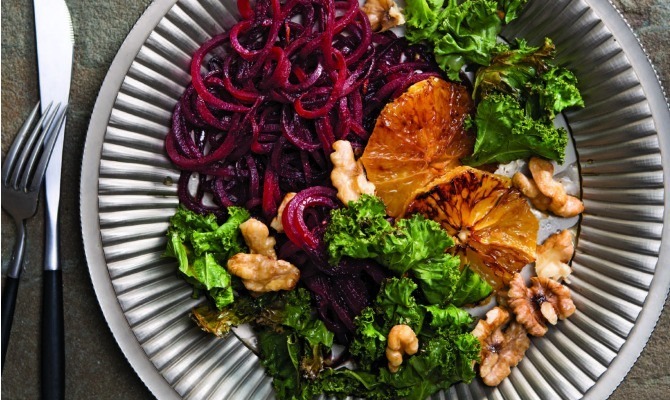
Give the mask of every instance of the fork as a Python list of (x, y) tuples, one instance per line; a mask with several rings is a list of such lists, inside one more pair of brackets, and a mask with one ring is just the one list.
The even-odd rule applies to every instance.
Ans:
[(6, 355), (18, 290), (18, 286), (26, 242), (25, 227), (26, 220), (34, 216), (36, 212), (39, 194), (44, 178), (44, 174), (59, 132), (64, 121), (66, 108), (58, 104), (54, 107), (49, 105), (42, 116), (38, 119), (39, 101), (18, 132), (5, 158), (2, 168), (2, 208), (9, 213), (14, 220), (17, 229), (16, 240), (7, 273), (2, 293), (1, 315), (2, 367), (4, 369)]

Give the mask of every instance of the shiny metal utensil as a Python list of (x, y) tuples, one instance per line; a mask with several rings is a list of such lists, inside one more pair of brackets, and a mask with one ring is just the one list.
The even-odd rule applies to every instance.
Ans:
[[(45, 192), (46, 204), (45, 227), (45, 242), (42, 313), (42, 359), (41, 383), (43, 399), (64, 399), (65, 369), (64, 328), (61, 267), (59, 257), (59, 242), (58, 215), (60, 200), (61, 174), (63, 147), (63, 135), (61, 135), (55, 146), (52, 160), (46, 173)], [(43, 104), (52, 102), (68, 103), (72, 70), (74, 37), (70, 15), (65, 0), (34, 0), (34, 7), (40, 96)]]
[(13, 253), (10, 262), (2, 294), (2, 368), (4, 368), (18, 290), (19, 281), (22, 270), (23, 257), (26, 246), (25, 222), (36, 214), (39, 194), (47, 167), (53, 150), (64, 122), (65, 108), (59, 104), (55, 107), (48, 105), (43, 115), (38, 119), (38, 115), (40, 104), (38, 103), (34, 108), (17, 134), (5, 158), (2, 168), (2, 207), (11, 215), (15, 222), (17, 231)]

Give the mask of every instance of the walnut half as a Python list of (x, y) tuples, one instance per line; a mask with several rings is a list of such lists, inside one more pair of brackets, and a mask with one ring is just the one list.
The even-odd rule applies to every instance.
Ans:
[(275, 250), (276, 241), (274, 237), (270, 236), (268, 227), (262, 222), (254, 218), (250, 218), (239, 226), (245, 242), (249, 248), (251, 254), (261, 254), (270, 258), (275, 259), (277, 258)]
[(284, 197), (278, 208), (278, 212), (271, 222), (270, 226), (275, 229), (279, 234), (284, 232), (282, 221), (283, 212), (289, 202), (295, 197), (296, 193), (294, 192), (288, 192)]
[(508, 311), (500, 307), (495, 307), (486, 314), (486, 320), (480, 320), (472, 333), (479, 339), (481, 346), (479, 373), (484, 383), (489, 386), (498, 386), (511, 372), (511, 368), (516, 366), (523, 358), (530, 345), (530, 341), (523, 326), (513, 320), (503, 332), (503, 328), (511, 318)]
[(532, 336), (544, 336), (548, 329), (546, 323), (556, 324), (559, 319), (565, 319), (574, 313), (576, 308), (571, 298), (569, 289), (558, 282), (548, 278), (536, 277), (531, 278), (531, 287), (527, 287), (521, 275), (517, 273), (511, 281), (508, 296), (509, 305), (516, 316), (516, 321), (523, 325)]
[(564, 217), (572, 217), (584, 212), (584, 205), (579, 199), (566, 193), (565, 189), (561, 183), (553, 179), (554, 167), (550, 161), (536, 157), (532, 157), (528, 165), (535, 184), (537, 188), (542, 195), (550, 199), (548, 209), (557, 216)]
[(535, 264), (535, 270), (538, 277), (548, 278), (557, 281), (564, 279), (566, 281), (572, 270), (568, 263), (572, 257), (574, 252), (574, 247), (572, 239), (572, 235), (569, 230), (564, 230), (559, 233), (554, 234), (547, 238), (543, 244), (537, 247), (537, 256)]
[(374, 195), (375, 191), (375, 185), (367, 180), (362, 164), (355, 160), (353, 149), (350, 142), (345, 140), (339, 140), (333, 143), (334, 152), (330, 154), (330, 158), (333, 164), (333, 168), (331, 172), (331, 180), (333, 185), (337, 190), (337, 196), (346, 206), (351, 201), (355, 201), (359, 199), (362, 194)]
[(402, 11), (393, 0), (366, 0), (365, 4), (360, 8), (368, 17), (372, 30), (376, 32), (382, 32), (405, 23), (405, 19)]
[(230, 273), (241, 278), (244, 285), (247, 289), (253, 292), (264, 292), (294, 289), (300, 277), (300, 270), (287, 261), (274, 259), (261, 254), (252, 254), (238, 253), (229, 259), (227, 263), (227, 268)]
[(393, 326), (389, 333), (387, 340), (386, 356), (388, 361), (388, 368), (393, 373), (397, 372), (403, 360), (403, 354), (412, 355), (417, 353), (419, 345), (418, 339), (414, 331), (407, 325), (402, 324)]

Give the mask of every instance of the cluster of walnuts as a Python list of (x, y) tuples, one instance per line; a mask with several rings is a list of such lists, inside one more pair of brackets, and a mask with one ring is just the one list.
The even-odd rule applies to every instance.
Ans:
[(572, 256), (574, 249), (570, 233), (566, 230), (548, 238), (543, 245), (539, 246), (536, 267), (537, 276), (530, 278), (529, 286), (518, 272), (511, 280), (507, 291), (498, 293), (497, 298), (499, 305), (488, 312), (485, 320), (480, 320), (472, 333), (479, 339), (481, 345), (480, 364), (479, 371), (483, 382), (490, 386), (496, 386), (511, 373), (511, 369), (521, 361), (530, 345), (528, 335), (537, 336), (544, 336), (548, 330), (548, 324), (555, 325), (557, 321), (565, 319), (575, 312), (575, 306), (571, 298), (569, 289), (559, 282), (560, 278), (565, 280), (571, 271), (567, 263)]
[[(551, 236), (542, 244), (537, 247), (535, 266), (536, 276), (532, 277), (528, 286), (522, 276), (518, 272), (509, 283), (508, 289), (497, 294), (498, 306), (487, 312), (485, 320), (480, 320), (472, 333), (479, 339), (481, 346), (479, 371), (484, 383), (490, 386), (496, 386), (511, 373), (511, 369), (521, 361), (530, 345), (529, 336), (543, 336), (547, 333), (549, 325), (554, 325), (560, 320), (566, 319), (576, 311), (568, 288), (560, 282), (567, 281), (572, 269), (568, 264), (574, 253), (573, 236), (567, 229)], [(560, 217), (572, 217), (584, 212), (584, 204), (577, 198), (567, 194), (562, 184), (553, 178), (554, 168), (552, 162), (533, 156), (528, 164), (532, 178), (518, 172), (512, 178), (513, 184), (524, 194), (535, 208), (541, 211), (548, 211)]]

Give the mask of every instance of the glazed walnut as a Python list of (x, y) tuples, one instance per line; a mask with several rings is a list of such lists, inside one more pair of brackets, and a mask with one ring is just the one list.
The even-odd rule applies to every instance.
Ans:
[(480, 319), (472, 332), (472, 333), (480, 342), (483, 347), (485, 339), (492, 335), (493, 332), (505, 325), (510, 319), (510, 315), (508, 311), (501, 307), (495, 307), (486, 313), (486, 319)]
[(533, 180), (528, 178), (527, 176), (520, 172), (516, 172), (512, 178), (513, 185), (521, 191), (530, 201), (532, 205), (540, 211), (544, 211), (548, 210), (551, 203), (551, 199), (540, 192), (539, 189)]
[(250, 254), (260, 254), (272, 259), (277, 259), (275, 248), (276, 241), (273, 237), (269, 235), (269, 229), (264, 223), (256, 219), (252, 218), (239, 225), (239, 227), (246, 243), (250, 250)]
[(405, 20), (402, 11), (393, 0), (366, 0), (365, 4), (360, 8), (368, 17), (372, 30), (376, 32), (383, 32), (396, 26), (404, 24)]
[(503, 328), (510, 318), (510, 314), (503, 308), (495, 307), (486, 314), (486, 320), (480, 320), (472, 333), (479, 339), (481, 346), (479, 373), (484, 383), (490, 386), (498, 386), (511, 372), (511, 368), (516, 366), (523, 358), (526, 350), (531, 346), (525, 328), (513, 320), (503, 332)]
[(419, 345), (418, 339), (412, 328), (403, 324), (395, 325), (390, 331), (387, 340), (386, 356), (388, 361), (388, 368), (393, 373), (397, 372), (403, 360), (403, 354), (412, 355), (417, 353)]
[(554, 234), (547, 238), (543, 244), (537, 247), (537, 256), (535, 264), (535, 270), (538, 277), (547, 278), (557, 281), (568, 278), (572, 270), (568, 264), (574, 253), (574, 247), (572, 239), (572, 234), (567, 230), (563, 230), (562, 232)]
[(516, 366), (523, 358), (530, 345), (530, 341), (523, 326), (515, 322), (511, 322), (504, 333), (498, 328), (486, 341), (486, 345), (482, 347), (482, 360), (480, 364), (480, 375), (484, 383), (489, 386), (496, 386), (502, 382), (511, 372), (511, 368)]
[(227, 268), (230, 273), (241, 278), (244, 285), (247, 289), (253, 292), (264, 292), (294, 289), (299, 280), (300, 274), (300, 270), (287, 261), (274, 259), (261, 254), (252, 254), (238, 253), (229, 259), (227, 263)]
[(557, 216), (564, 217), (570, 217), (575, 216), (584, 211), (583, 203), (577, 198), (566, 193), (565, 189), (561, 183), (553, 179), (554, 167), (550, 161), (535, 157), (531, 157), (528, 165), (534, 180), (535, 185), (540, 193), (550, 199), (548, 209)]
[(531, 278), (531, 287), (527, 287), (521, 275), (517, 273), (510, 283), (508, 294), (509, 305), (516, 316), (516, 321), (523, 325), (532, 336), (543, 336), (548, 330), (546, 323), (556, 324), (559, 319), (564, 319), (575, 313), (575, 307), (570, 295), (569, 289), (552, 279), (537, 277)]
[(368, 181), (366, 177), (361, 163), (355, 160), (353, 150), (349, 141), (341, 140), (337, 140), (333, 145), (334, 152), (329, 155), (334, 166), (331, 175), (331, 180), (333, 185), (338, 191), (337, 196), (345, 205), (352, 201), (357, 201), (362, 194), (375, 195), (375, 185)]
[(283, 212), (285, 208), (289, 201), (295, 197), (296, 193), (294, 192), (288, 192), (284, 197), (278, 208), (278, 212), (271, 222), (270, 226), (275, 229), (276, 232), (280, 233), (284, 232), (282, 222), (282, 218)]

